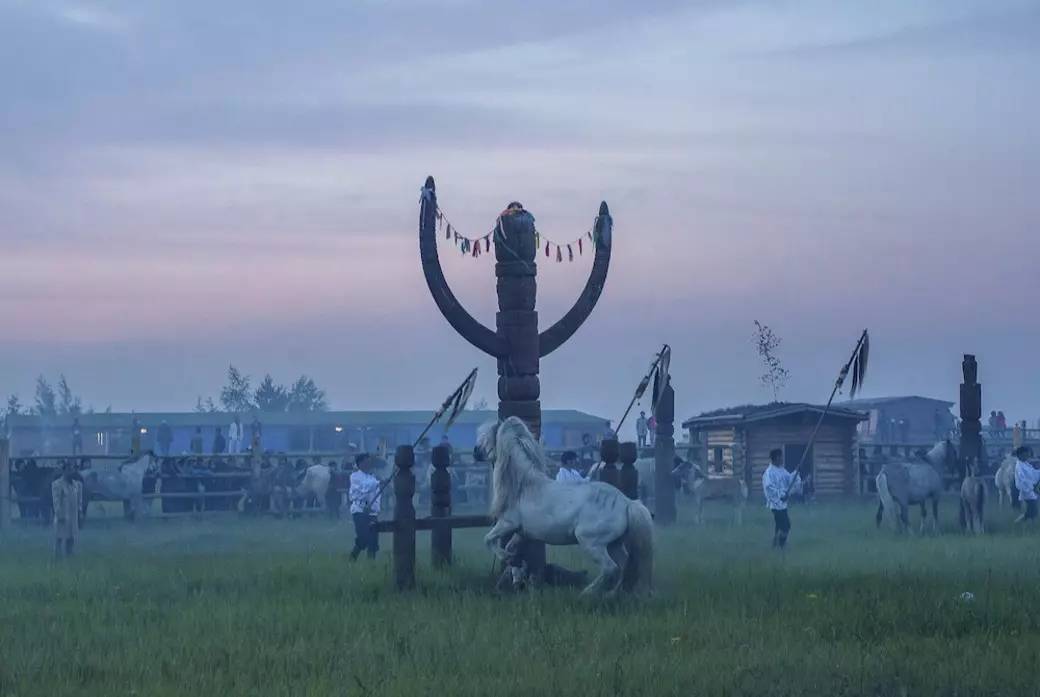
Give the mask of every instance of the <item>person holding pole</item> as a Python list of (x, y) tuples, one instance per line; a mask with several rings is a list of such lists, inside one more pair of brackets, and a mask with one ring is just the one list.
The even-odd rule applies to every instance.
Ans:
[(797, 471), (793, 473), (785, 469), (782, 463), (783, 455), (782, 450), (774, 449), (770, 451), (770, 462), (763, 475), (763, 488), (767, 506), (772, 512), (774, 519), (774, 534), (772, 546), (784, 550), (791, 526), (788, 510), (788, 499), (790, 491), (800, 482), (800, 476)]
[(350, 555), (351, 560), (355, 561), (362, 551), (366, 551), (369, 558), (374, 559), (378, 550), (378, 533), (375, 527), (380, 507), (381, 485), (380, 480), (371, 474), (371, 458), (366, 452), (356, 456), (355, 471), (351, 474), (349, 490), (350, 508), (355, 530), (355, 543)]

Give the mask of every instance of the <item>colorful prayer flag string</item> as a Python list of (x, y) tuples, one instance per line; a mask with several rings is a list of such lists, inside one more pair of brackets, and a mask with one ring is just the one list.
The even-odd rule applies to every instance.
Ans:
[[(498, 222), (495, 229), (481, 237), (471, 238), (464, 235), (450, 222), (442, 210), (438, 209), (436, 215), (438, 229), (444, 229), (445, 239), (451, 241), (463, 255), (477, 258), (486, 253), (490, 253), (492, 242), (499, 243), (499, 236), (505, 234)], [(564, 261), (573, 262), (575, 258), (575, 246), (577, 249), (577, 256), (583, 256), (585, 249), (584, 241), (587, 238), (595, 249), (596, 239), (591, 229), (572, 241), (561, 243), (555, 242), (536, 229), (535, 234), (535, 250), (542, 250), (544, 244), (544, 254), (547, 259), (555, 258), (557, 263)], [(566, 248), (566, 257), (563, 253)]]

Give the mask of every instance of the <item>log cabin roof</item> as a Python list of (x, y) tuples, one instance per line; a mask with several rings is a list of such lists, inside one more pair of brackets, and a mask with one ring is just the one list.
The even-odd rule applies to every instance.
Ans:
[[(698, 430), (718, 426), (732, 426), (774, 419), (804, 413), (822, 414), (825, 406), (802, 403), (792, 403), (776, 402), (764, 405), (743, 405), (706, 412), (683, 422), (683, 428)], [(845, 419), (855, 423), (869, 418), (865, 413), (848, 408), (831, 406), (828, 412), (828, 418)]]
[(871, 398), (864, 398), (847, 401), (842, 403), (842, 407), (857, 409), (869, 409), (884, 405), (913, 400), (928, 402), (943, 406), (948, 409), (956, 403), (951, 401), (938, 399), (916, 395), (909, 395), (907, 396), (895, 396)]

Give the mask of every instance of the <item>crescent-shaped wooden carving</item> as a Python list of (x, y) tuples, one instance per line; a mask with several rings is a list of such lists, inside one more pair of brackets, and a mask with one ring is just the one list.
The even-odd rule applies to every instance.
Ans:
[(436, 216), (437, 208), (434, 178), (430, 176), (426, 180), (422, 193), (420, 208), (420, 254), (423, 271), (431, 294), (442, 314), (452, 327), (475, 347), (496, 358), (502, 358), (507, 354), (508, 348), (503, 340), (492, 330), (486, 327), (469, 314), (454, 295), (447, 282), (440, 264), (437, 250), (436, 227)]
[(557, 322), (539, 335), (540, 356), (544, 357), (558, 348), (570, 338), (591, 314), (603, 290), (609, 268), (612, 244), (612, 221), (606, 201), (601, 203), (594, 230), (595, 252), (594, 262), (589, 278), (580, 296), (571, 309)]

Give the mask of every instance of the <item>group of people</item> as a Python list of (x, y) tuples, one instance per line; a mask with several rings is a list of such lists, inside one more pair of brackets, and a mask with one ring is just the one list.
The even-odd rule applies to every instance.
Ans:
[(1006, 437), (1008, 428), (1006, 418), (1003, 411), (991, 411), (987, 424), (990, 435), (996, 438), (1002, 438)]
[[(262, 450), (263, 425), (255, 414), (248, 428), (237, 414), (227, 427), (220, 426), (214, 427), (209, 450), (205, 449), (205, 438), (202, 426), (197, 426), (189, 444), (188, 453), (198, 455), (208, 452), (214, 454), (241, 454), (245, 452), (258, 452)], [(162, 420), (156, 429), (155, 438), (155, 452), (163, 457), (173, 454), (174, 435), (173, 430), (167, 420)], [(142, 436), (147, 434), (148, 428), (135, 416), (131, 419), (130, 434), (130, 451), (132, 455), (140, 453), (142, 448)], [(83, 451), (83, 430), (78, 417), (74, 417), (71, 431), (71, 451), (73, 455), (81, 455)]]

